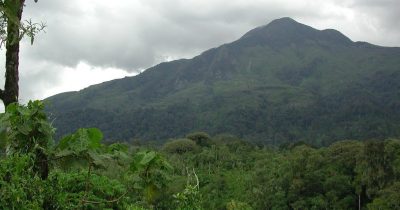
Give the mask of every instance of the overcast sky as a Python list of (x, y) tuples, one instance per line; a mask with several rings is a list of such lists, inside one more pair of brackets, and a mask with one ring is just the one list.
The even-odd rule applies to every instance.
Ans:
[[(283, 17), (290, 17), (301, 23), (320, 29), (332, 28), (340, 31), (354, 41), (365, 41), (382, 46), (400, 46), (400, 0), (281, 0), (277, 1), (267, 0), (67, 0), (39, 0), (37, 4), (32, 0), (27, 0), (23, 18), (46, 23), (46, 33), (42, 33), (37, 36), (32, 47), (27, 40), (22, 42), (20, 60), (20, 99), (23, 103), (31, 99), (41, 99), (62, 92), (82, 89), (90, 85), (117, 78), (134, 75), (138, 72), (161, 62), (181, 58), (190, 58), (210, 48), (235, 40), (252, 28), (266, 24), (275, 19)], [(0, 86), (4, 85), (4, 76), (0, 77)], [(4, 66), (4, 56), (0, 64)], [(0, 73), (4, 75), (4, 67)]]

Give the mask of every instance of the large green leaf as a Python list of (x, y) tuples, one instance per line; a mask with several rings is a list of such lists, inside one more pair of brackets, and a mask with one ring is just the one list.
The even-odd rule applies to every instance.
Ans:
[(111, 163), (114, 161), (110, 154), (104, 154), (92, 151), (89, 151), (88, 154), (91, 159), (92, 159), (92, 163), (97, 166), (100, 167), (107, 168), (105, 167), (110, 166), (110, 162)]
[(101, 145), (100, 143), (103, 138), (103, 134), (102, 133), (99, 129), (95, 128), (88, 128), (90, 129), (86, 129), (88, 140), (89, 143), (88, 146), (89, 149), (96, 149), (100, 147)]
[[(78, 129), (75, 133), (64, 137), (59, 143), (57, 147), (58, 147), (59, 153), (57, 154), (72, 154), (84, 156), (90, 151), (94, 151), (100, 148), (101, 147), (101, 143), (100, 143), (103, 137), (103, 135), (99, 129), (95, 128), (90, 128), (88, 129), (84, 128), (80, 128), (82, 129)], [(62, 153), (63, 150), (73, 151), (72, 152)]]
[(156, 152), (152, 151), (146, 153), (145, 154), (140, 162), (140, 165), (146, 165), (153, 160), (156, 156), (157, 155)]
[(68, 135), (68, 136), (63, 137), (60, 141), (58, 145), (58, 149), (63, 150), (65, 150), (68, 146), (73, 136), (72, 135)]
[(22, 124), (18, 127), (18, 131), (23, 134), (26, 135), (28, 135), (31, 131), (32, 129), (26, 124)]

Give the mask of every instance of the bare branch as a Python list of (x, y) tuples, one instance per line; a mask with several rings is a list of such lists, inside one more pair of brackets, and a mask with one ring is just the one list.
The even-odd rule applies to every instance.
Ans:
[(198, 189), (196, 190), (199, 190), (199, 180), (194, 168), (193, 169), (193, 173), (196, 179), (196, 186), (194, 186)]

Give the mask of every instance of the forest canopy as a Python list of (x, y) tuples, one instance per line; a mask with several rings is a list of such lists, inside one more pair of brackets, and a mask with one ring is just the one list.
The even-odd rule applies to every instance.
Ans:
[(57, 142), (53, 141), (54, 129), (47, 120), (42, 102), (34, 101), (25, 106), (11, 103), (7, 108), (6, 113), (0, 115), (1, 124), (0, 195), (0, 209), (183, 209), (396, 209), (400, 207), (400, 140), (392, 139), (363, 141), (339, 141), (327, 147), (316, 148), (303, 143), (286, 144), (278, 148), (256, 145), (230, 135), (210, 136), (203, 132), (188, 134), (186, 139), (171, 140), (162, 147), (147, 145), (137, 146), (119, 143), (107, 144), (102, 143), (103, 136), (100, 130), (94, 128), (80, 129)]

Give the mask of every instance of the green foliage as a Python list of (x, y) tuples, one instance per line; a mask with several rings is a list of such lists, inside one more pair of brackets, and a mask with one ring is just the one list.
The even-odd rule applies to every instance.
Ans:
[(212, 143), (211, 138), (207, 133), (203, 132), (193, 132), (195, 133), (191, 133), (185, 136), (187, 137), (185, 138), (193, 140), (198, 146), (203, 147), (210, 147)]
[[(199, 189), (199, 180), (196, 173), (194, 169), (193, 168), (193, 172), (191, 172), (187, 171), (188, 174), (187, 181), (186, 185), (182, 192), (179, 192), (173, 195), (174, 199), (175, 199), (176, 209), (179, 210), (184, 210), (189, 209), (194, 210), (198, 210), (202, 209), (201, 206), (201, 199), (202, 201), (201, 195)], [(194, 180), (192, 180), (193, 178), (192, 177), (194, 176)], [(195, 183), (191, 182), (195, 181)]]
[(72, 164), (79, 164), (79, 162), (86, 164), (91, 167), (92, 166), (103, 166), (106, 164), (103, 160), (107, 158), (107, 154), (100, 154), (101, 152), (100, 148), (102, 146), (100, 142), (103, 137), (102, 133), (98, 129), (94, 128), (86, 129), (81, 128), (76, 131), (76, 133), (67, 136), (62, 139), (59, 143), (56, 148), (57, 153), (56, 153), (55, 157), (64, 160), (63, 163), (71, 165)]
[[(162, 148), (162, 153), (150, 150), (134, 149), (126, 144), (116, 143), (108, 145), (102, 144), (103, 133), (97, 128), (82, 128), (60, 140), (58, 144), (52, 146), (52, 135), (54, 130), (46, 119), (41, 102), (31, 102), (26, 106), (13, 104), (6, 108), (6, 112), (0, 116), (2, 123), (3, 138), (7, 139), (4, 146), (9, 151), (0, 157), (0, 209), (182, 209), (247, 209), (357, 209), (359, 204), (362, 209), (399, 209), (400, 181), (400, 140), (392, 139), (381, 141), (339, 141), (327, 147), (318, 148), (302, 143), (289, 144), (279, 149), (256, 146), (232, 135), (220, 135), (208, 138), (212, 144), (199, 146), (194, 140), (185, 139), (168, 142)], [(39, 172), (42, 167), (41, 163), (47, 163), (48, 176), (44, 177)], [(198, 133), (187, 136), (192, 138), (204, 135)], [(187, 141), (190, 149), (185, 149)]]
[[(361, 208), (373, 207), (384, 203), (383, 198), (385, 194), (392, 206), (396, 206), (396, 187), (391, 187), (399, 178), (394, 171), (398, 171), (398, 160), (400, 153), (399, 140), (390, 140), (379, 142), (342, 141), (325, 148), (316, 148), (303, 144), (292, 145), (289, 149), (279, 150), (267, 148), (258, 148), (254, 146), (247, 146), (238, 139), (226, 136), (217, 136), (216, 144), (209, 148), (204, 148), (198, 153), (169, 154), (170, 162), (179, 167), (195, 167), (201, 180), (200, 189), (202, 196), (201, 209), (223, 209), (227, 208), (262, 209), (356, 209), (360, 201)], [(178, 170), (174, 172), (181, 177), (185, 175)], [(383, 156), (385, 163), (379, 163)], [(380, 184), (372, 185), (368, 183), (378, 183), (379, 180)], [(383, 179), (380, 174), (384, 174)], [(180, 194), (184, 190), (179, 190)], [(390, 192), (394, 196), (389, 196)]]
[(18, 154), (31, 154), (34, 161), (34, 173), (39, 174), (42, 179), (47, 179), (49, 167), (48, 162), (49, 151), (53, 144), (53, 135), (55, 130), (47, 120), (47, 117), (43, 110), (45, 105), (39, 101), (30, 101), (27, 106), (20, 105), (15, 103), (8, 105), (5, 113), (0, 115), (0, 122), (4, 129), (4, 134), (6, 150), (7, 155)]
[(390, 186), (378, 192), (378, 196), (374, 199), (372, 203), (368, 204), (367, 208), (372, 210), (387, 209), (400, 209), (400, 182), (398, 181), (396, 182), (395, 182)]
[[(0, 47), (4, 44), (7, 39), (7, 37), (11, 35), (10, 39), (13, 42), (19, 42), (25, 35), (30, 39), (30, 43), (33, 44), (35, 36), (40, 32), (44, 31), (45, 27), (46, 27), (44, 23), (35, 23), (30, 20), (21, 21), (18, 17), (17, 13), (21, 6), (19, 1), (1, 0), (0, 3), (0, 37), (1, 43)], [(19, 37), (15, 37), (11, 34), (7, 34), (6, 27), (11, 23), (17, 25), (20, 31)], [(34, 1), (37, 2), (37, 0)]]
[(229, 210), (252, 210), (253, 208), (249, 205), (245, 203), (232, 200), (228, 203), (227, 204), (226, 209)]
[(138, 190), (142, 192), (142, 195), (148, 204), (154, 204), (161, 195), (162, 191), (165, 189), (170, 178), (169, 173), (172, 169), (172, 166), (158, 153), (154, 151), (142, 151), (135, 154), (133, 158), (133, 162), (131, 163), (130, 168), (131, 173), (128, 177), (132, 183), (134, 190)]
[(197, 210), (201, 209), (200, 202), (200, 195), (197, 186), (187, 185), (183, 191), (172, 196), (176, 199), (175, 200), (177, 206), (176, 209), (179, 210), (184, 210), (188, 209)]
[[(0, 117), (4, 137), (8, 140), (4, 143), (7, 150), (6, 155), (0, 159), (0, 209), (105, 209), (109, 208), (116, 209), (139, 208), (134, 199), (128, 195), (128, 188), (122, 179), (117, 179), (113, 177), (104, 175), (104, 170), (94, 170), (98, 168), (105, 167), (115, 162), (114, 168), (125, 166), (125, 171), (128, 170), (128, 150), (126, 146), (119, 144), (114, 144), (107, 146), (101, 144), (102, 134), (98, 129), (80, 129), (75, 133), (65, 137), (59, 144), (53, 147), (52, 136), (54, 130), (48, 122), (44, 112), (42, 102), (34, 101), (25, 106), (16, 104), (12, 104), (7, 107), (5, 112)], [(73, 163), (83, 161), (83, 164), (76, 164), (72, 167), (64, 167)], [(46, 176), (38, 172), (46, 172)]]
[(48, 123), (46, 115), (43, 111), (44, 107), (43, 103), (39, 101), (30, 101), (26, 107), (15, 103), (6, 107), (6, 112), (0, 116), (0, 120), (3, 127), (7, 128), (6, 131), (8, 150), (9, 153), (28, 153), (40, 150), (45, 153), (47, 148), (53, 144), (53, 136), (55, 129)]
[(172, 153), (183, 154), (183, 153), (195, 151), (199, 148), (196, 147), (198, 147), (194, 141), (190, 139), (174, 139), (176, 140), (171, 140), (165, 144), (164, 143), (163, 150), (170, 153)]
[(81, 209), (79, 208), (88, 209), (114, 209), (116, 208), (121, 209), (128, 204), (129, 198), (126, 186), (117, 180), (108, 178), (108, 177), (96, 174), (90, 174), (89, 177), (86, 171), (65, 173), (61, 171), (52, 172), (48, 182), (51, 185), (46, 189), (52, 191), (48, 199), (49, 207), (55, 209), (61, 208), (66, 209)]
[(79, 153), (97, 149), (101, 146), (100, 141), (102, 140), (103, 136), (100, 130), (99, 130), (95, 128), (90, 128), (92, 129), (80, 129), (74, 134), (67, 136), (62, 139), (58, 145), (59, 150), (67, 150), (73, 152), (75, 151)]
[(362, 161), (360, 165), (360, 169), (362, 179), (362, 183), (368, 188), (366, 192), (369, 197), (371, 197), (376, 194), (378, 190), (383, 188), (386, 183), (387, 179), (388, 166), (388, 162), (385, 161), (385, 142), (381, 141), (367, 141), (364, 145), (363, 157)]
[(46, 200), (48, 195), (46, 183), (39, 177), (34, 175), (33, 168), (34, 163), (32, 155), (22, 154), (12, 154), (6, 158), (0, 159), (0, 209), (41, 209), (45, 200)]
[(38, 209), (42, 208), (48, 196), (46, 193), (46, 181), (49, 171), (48, 160), (48, 156), (51, 151), (52, 141), (52, 137), (54, 130), (47, 120), (47, 118), (43, 110), (43, 103), (38, 101), (34, 101), (25, 106), (13, 103), (6, 107), (6, 112), (0, 115), (0, 123), (2, 126), (3, 145), (6, 152), (4, 158), (0, 159), (0, 192), (2, 199), (0, 206), (6, 209), (10, 208), (25, 209)]

